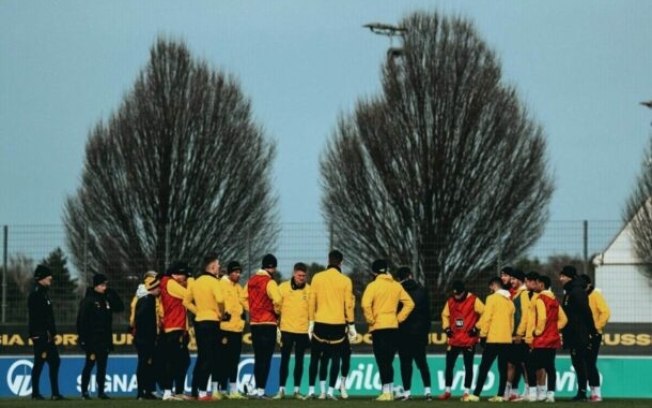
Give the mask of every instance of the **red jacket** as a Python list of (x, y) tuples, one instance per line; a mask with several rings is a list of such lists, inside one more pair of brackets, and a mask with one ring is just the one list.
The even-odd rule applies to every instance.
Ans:
[(537, 300), (543, 302), (545, 306), (546, 318), (546, 322), (543, 331), (540, 335), (533, 337), (532, 348), (550, 348), (557, 349), (561, 347), (561, 339), (559, 333), (558, 323), (559, 317), (559, 303), (556, 299), (546, 296), (539, 296)]
[(469, 331), (474, 328), (479, 318), (479, 314), (477, 309), (482, 309), (481, 302), (476, 306), (477, 297), (470, 293), (462, 301), (458, 301), (453, 297), (449, 298), (442, 314), (442, 321), (446, 320), (444, 323), (444, 330), (449, 327), (453, 334), (448, 340), (448, 345), (456, 347), (472, 347), (480, 341), (478, 336), (473, 337), (469, 335)]
[(163, 310), (162, 326), (164, 332), (169, 332), (177, 330), (186, 330), (186, 309), (183, 305), (183, 298), (173, 296), (168, 289), (168, 284), (175, 280), (168, 276), (164, 276), (161, 280), (161, 292), (160, 297)]
[(277, 317), (272, 299), (267, 295), (267, 284), (271, 281), (271, 277), (267, 274), (255, 274), (249, 281), (247, 285), (249, 306), (250, 322), (252, 324), (277, 324)]

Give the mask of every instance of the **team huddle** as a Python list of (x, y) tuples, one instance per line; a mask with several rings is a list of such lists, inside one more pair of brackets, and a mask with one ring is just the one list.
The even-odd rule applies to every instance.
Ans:
[[(327, 269), (314, 275), (309, 285), (306, 264), (295, 263), (292, 277), (279, 285), (274, 278), (278, 260), (271, 254), (264, 255), (260, 268), (243, 286), (239, 283), (243, 267), (234, 260), (222, 270), (218, 254), (208, 254), (203, 260), (201, 273), (193, 278), (186, 263), (174, 262), (164, 274), (147, 271), (131, 303), (130, 326), (138, 356), (137, 369), (138, 399), (197, 400), (290, 398), (334, 400), (348, 398), (346, 383), (351, 361), (351, 345), (358, 337), (354, 320), (355, 300), (351, 279), (342, 273), (343, 254), (337, 250), (329, 252)], [(609, 309), (599, 290), (593, 289), (589, 276), (579, 275), (573, 266), (565, 266), (559, 274), (565, 293), (561, 304), (550, 289), (550, 277), (507, 267), (488, 282), (491, 293), (484, 301), (467, 290), (463, 282), (456, 281), (441, 314), (442, 327), (448, 338), (444, 391), (437, 399), (450, 400), (454, 366), (460, 353), (463, 357), (465, 373), (463, 402), (477, 402), (492, 364), (498, 359), (498, 394), (488, 401), (555, 401), (556, 374), (555, 363), (556, 352), (562, 345), (570, 350), (579, 388), (575, 400), (601, 401), (600, 378), (596, 364), (603, 329), (609, 318)], [(413, 361), (421, 374), (425, 398), (431, 401), (431, 377), (425, 355), (432, 321), (427, 290), (414, 280), (409, 267), (400, 267), (391, 275), (387, 260), (375, 260), (371, 266), (372, 279), (363, 292), (360, 305), (372, 339), (373, 351), (383, 389), (376, 401), (411, 400)], [(80, 386), (83, 399), (90, 399), (89, 386), (92, 369), (96, 366), (97, 398), (108, 399), (104, 386), (108, 356), (112, 348), (112, 313), (124, 311), (124, 304), (110, 287), (105, 275), (96, 274), (79, 309), (77, 324), (79, 344), (86, 355)], [(53, 308), (47, 293), (53, 277), (48, 267), (39, 264), (34, 275), (36, 285), (29, 297), (29, 331), (34, 347), (32, 399), (44, 399), (39, 392), (39, 377), (45, 363), (49, 366), (53, 400), (64, 399), (58, 388), (59, 353), (54, 343), (56, 332)], [(248, 320), (254, 354), (254, 383), (242, 394), (236, 384), (246, 320)], [(276, 344), (280, 345), (279, 389), (273, 397), (265, 393)], [(198, 354), (193, 368), (190, 395), (185, 394), (185, 381), (191, 362), (188, 346), (193, 332)], [(483, 350), (475, 387), (472, 391), (474, 353), (478, 344)], [(308, 372), (308, 393), (300, 394), (306, 350), (310, 353)], [(401, 385), (394, 385), (393, 362), (397, 353), (400, 360)], [(293, 390), (286, 388), (292, 354), (294, 358)], [(526, 384), (523, 394), (518, 393), (521, 376)], [(587, 381), (592, 393), (587, 396)], [(164, 393), (159, 397), (157, 387)]]

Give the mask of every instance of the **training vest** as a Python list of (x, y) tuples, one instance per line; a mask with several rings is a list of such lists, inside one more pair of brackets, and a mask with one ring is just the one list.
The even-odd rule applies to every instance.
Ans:
[(177, 330), (186, 330), (186, 309), (183, 305), (183, 299), (172, 296), (168, 291), (168, 283), (174, 279), (168, 276), (164, 276), (161, 280), (161, 292), (160, 296), (163, 312), (162, 324), (164, 333)]
[(544, 303), (546, 312), (546, 323), (543, 331), (540, 336), (534, 336), (532, 344), (533, 348), (550, 348), (557, 349), (561, 347), (561, 340), (558, 327), (559, 311), (559, 303), (556, 299), (545, 296), (539, 296), (538, 299)]
[(248, 295), (250, 319), (250, 324), (277, 324), (277, 318), (272, 300), (267, 293), (267, 286), (271, 279), (271, 277), (267, 274), (257, 274), (250, 279), (247, 285), (248, 289)]
[(449, 346), (460, 347), (471, 347), (478, 343), (479, 338), (469, 336), (468, 332), (477, 324), (478, 316), (475, 311), (475, 307), (476, 295), (470, 294), (462, 301), (458, 301), (451, 297), (448, 301), (448, 306), (450, 315), (449, 320), (449, 328), (453, 331), (454, 335), (448, 339)]

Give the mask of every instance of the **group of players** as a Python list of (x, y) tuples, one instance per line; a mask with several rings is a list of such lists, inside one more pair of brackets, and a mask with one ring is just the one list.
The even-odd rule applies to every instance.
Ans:
[[(292, 278), (278, 285), (275, 280), (277, 260), (271, 253), (264, 256), (259, 270), (243, 286), (239, 283), (243, 266), (232, 260), (224, 270), (216, 253), (204, 257), (201, 273), (193, 278), (186, 263), (174, 262), (164, 274), (147, 272), (131, 303), (130, 327), (138, 355), (137, 376), (139, 399), (157, 399), (156, 386), (163, 390), (162, 400), (272, 399), (348, 399), (346, 388), (351, 355), (351, 344), (358, 336), (354, 322), (355, 299), (351, 279), (342, 273), (343, 254), (337, 250), (329, 252), (327, 269), (314, 275), (308, 285), (306, 264), (294, 264)], [(569, 348), (578, 383), (577, 400), (587, 400), (586, 385), (591, 384), (591, 401), (601, 401), (600, 379), (596, 364), (602, 333), (610, 312), (599, 290), (594, 290), (587, 275), (578, 275), (574, 267), (566, 265), (559, 274), (566, 295), (560, 304), (550, 289), (550, 277), (506, 267), (488, 283), (491, 293), (484, 304), (477, 296), (467, 291), (463, 282), (453, 282), (453, 292), (442, 310), (442, 326), (448, 338), (445, 375), (446, 387), (438, 399), (450, 399), (454, 365), (459, 355), (463, 355), (465, 374), (463, 401), (477, 402), (493, 362), (498, 359), (499, 393), (488, 401), (554, 401), (556, 375), (555, 356), (562, 343)], [(427, 291), (413, 279), (410, 269), (402, 266), (391, 275), (387, 260), (375, 260), (371, 266), (372, 279), (361, 296), (361, 308), (369, 330), (382, 385), (377, 401), (410, 400), (413, 361), (421, 373), (426, 399), (431, 400), (431, 380), (426, 358), (431, 317)], [(97, 398), (108, 399), (103, 387), (107, 360), (112, 347), (111, 315), (124, 309), (104, 275), (97, 274), (80, 307), (77, 324), (80, 344), (87, 354), (81, 382), (82, 399), (91, 399), (88, 389), (91, 371), (97, 362)], [(52, 306), (46, 291), (53, 281), (48, 266), (40, 265), (35, 272), (36, 286), (29, 299), (29, 330), (34, 346), (33, 399), (43, 399), (39, 392), (39, 377), (45, 361), (49, 366), (53, 400), (63, 399), (58, 390), (59, 355), (53, 340), (56, 333)], [(237, 373), (247, 315), (254, 354), (254, 386), (241, 395), (237, 387)], [(272, 398), (264, 395), (273, 355), (278, 342), (281, 351), (280, 388)], [(189, 341), (193, 330), (198, 354), (192, 374), (191, 395), (184, 394), (186, 375), (190, 365)], [(307, 396), (300, 394), (305, 350), (310, 349)], [(475, 388), (471, 393), (474, 353), (478, 343), (483, 351)], [(399, 353), (402, 385), (394, 387), (393, 359)], [(294, 352), (294, 391), (286, 390), (290, 358)], [(526, 380), (525, 393), (517, 394), (521, 376)], [(315, 390), (319, 376), (319, 393)]]

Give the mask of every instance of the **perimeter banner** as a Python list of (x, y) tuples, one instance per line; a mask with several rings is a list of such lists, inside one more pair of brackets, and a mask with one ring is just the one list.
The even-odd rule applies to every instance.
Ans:
[[(652, 324), (624, 324), (614, 323), (607, 326), (600, 351), (601, 355), (637, 355), (652, 356)], [(10, 325), (0, 327), (0, 354), (32, 354), (31, 342), (26, 333), (26, 326)], [(80, 353), (77, 341), (76, 328), (70, 324), (58, 327), (60, 334), (55, 337), (61, 354)], [(116, 328), (113, 337), (113, 341), (115, 348), (115, 354), (127, 354), (135, 352), (132, 335)], [(366, 326), (358, 324), (359, 335), (352, 345), (354, 353), (371, 353), (371, 335), (366, 332)], [(447, 338), (445, 334), (437, 329), (429, 334), (429, 342), (428, 353), (446, 353)], [(243, 351), (252, 353), (250, 333), (246, 331), (243, 337)], [(192, 351), (196, 350), (193, 338), (189, 346)]]
[[(598, 361), (603, 383), (603, 397), (608, 398), (652, 398), (652, 381), (642, 381), (652, 370), (652, 357), (605, 356)], [(30, 397), (32, 388), (32, 359), (24, 356), (0, 356), (0, 397)], [(105, 389), (110, 395), (120, 397), (136, 396), (137, 382), (135, 371), (137, 360), (136, 355), (111, 355), (108, 364)], [(372, 355), (357, 354), (352, 356), (351, 371), (346, 382), (347, 389), (352, 396), (376, 396), (380, 391), (381, 385), (378, 370)], [(60, 386), (62, 394), (71, 397), (80, 396), (80, 374), (85, 359), (80, 355), (67, 355), (62, 357), (60, 372)], [(576, 377), (568, 356), (559, 356), (557, 360), (557, 396), (562, 397), (573, 396), (576, 392)], [(428, 361), (432, 378), (432, 391), (436, 394), (443, 393), (445, 360), (443, 355), (428, 356)], [(242, 393), (255, 387), (253, 376), (253, 359), (251, 355), (244, 355), (238, 367), (238, 387)], [(278, 377), (280, 358), (277, 353), (274, 357), (266, 390), (268, 396), (277, 393), (279, 382)], [(453, 396), (460, 396), (463, 390), (464, 372), (460, 358), (454, 372), (453, 383)], [(498, 376), (495, 368), (490, 372), (482, 396), (491, 396), (496, 394)], [(423, 395), (423, 387), (418, 370), (414, 370), (412, 390), (414, 396)], [(41, 393), (47, 397), (50, 393), (46, 367), (41, 377)], [(394, 363), (395, 374), (394, 379), (395, 384), (401, 384), (398, 357)], [(301, 388), (303, 393), (307, 393), (307, 369), (309, 360), (307, 358)], [(186, 379), (186, 392), (190, 392), (190, 383), (193, 363)], [(474, 381), (477, 374), (480, 358), (476, 355), (474, 371)], [(286, 384), (290, 390), (293, 386), (291, 373)], [(96, 394), (94, 377), (91, 383), (91, 393)], [(293, 369), (291, 361), (290, 374)]]

